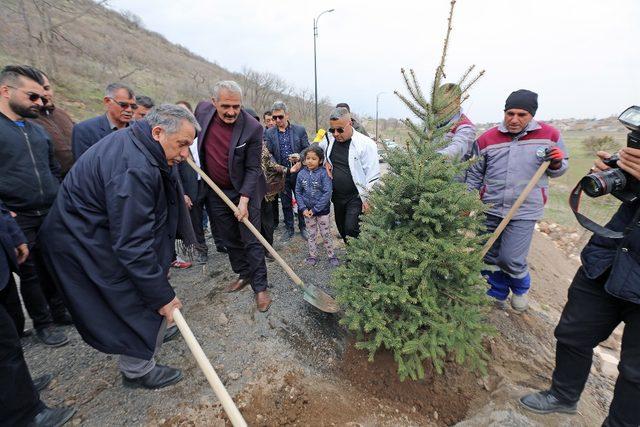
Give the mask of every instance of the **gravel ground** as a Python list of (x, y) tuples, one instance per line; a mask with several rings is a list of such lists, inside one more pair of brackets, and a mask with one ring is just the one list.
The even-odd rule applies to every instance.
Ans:
[[(226, 254), (212, 253), (206, 266), (197, 266), (184, 270), (172, 270), (171, 282), (184, 305), (183, 314), (217, 372), (233, 395), (272, 366), (294, 366), (307, 370), (324, 369), (327, 359), (335, 360), (344, 348), (346, 340), (335, 315), (322, 313), (302, 299), (302, 293), (275, 262), (268, 264), (270, 288), (274, 302), (267, 314), (256, 311), (252, 291), (248, 288), (233, 294), (223, 292), (224, 287), (235, 278), (229, 266)], [(132, 390), (123, 388), (117, 366), (117, 356), (103, 354), (86, 345), (73, 327), (65, 327), (71, 344), (55, 349), (45, 348), (33, 336), (23, 339), (25, 355), (34, 376), (50, 372), (56, 378), (42, 396), (49, 406), (68, 404), (79, 408), (73, 423), (94, 426), (154, 423), (170, 418), (195, 403), (204, 408), (211, 407), (210, 415), (214, 416), (218, 411), (213, 393), (182, 339), (177, 339), (163, 345), (157, 357), (159, 363), (181, 368), (186, 378), (177, 385), (158, 391)], [(280, 233), (276, 233), (276, 248), (304, 281), (327, 289), (331, 270), (325, 256), (315, 267), (305, 266), (306, 244), (298, 235), (285, 246), (279, 242)]]

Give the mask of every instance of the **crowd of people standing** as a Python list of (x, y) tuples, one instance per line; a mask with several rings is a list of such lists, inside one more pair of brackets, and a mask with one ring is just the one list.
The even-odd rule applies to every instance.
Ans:
[[(210, 228), (216, 251), (226, 253), (236, 278), (226, 286), (226, 292), (237, 292), (248, 286), (253, 290), (257, 310), (264, 313), (272, 306), (266, 264), (270, 255), (242, 221), (247, 220), (272, 244), (282, 208), (283, 243), (294, 239), (296, 226), (308, 247), (307, 265), (311, 268), (321, 262), (316, 242), (321, 236), (330, 267), (342, 264), (335, 249), (330, 212), (344, 243), (359, 236), (360, 217), (373, 209), (368, 196), (381, 179), (377, 146), (353, 116), (347, 103), (338, 104), (329, 115), (327, 136), (310, 143), (305, 127), (291, 122), (287, 103), (278, 100), (262, 117), (243, 103), (242, 88), (234, 81), (217, 81), (208, 100), (199, 102), (193, 112), (189, 101), (159, 104), (122, 83), (108, 84), (103, 99), (105, 113), (76, 124), (56, 103), (52, 85), (45, 73), (30, 66), (6, 66), (0, 73), (0, 241), (0, 407), (9, 425), (61, 426), (74, 415), (74, 408), (48, 408), (38, 395), (52, 377), (31, 378), (19, 340), (32, 332), (43, 345), (57, 347), (70, 341), (61, 327), (74, 325), (86, 343), (104, 353), (117, 354), (124, 387), (155, 389), (169, 386), (183, 379), (180, 369), (155, 363), (159, 347), (178, 333), (173, 321), (173, 311), (182, 306), (169, 281), (171, 267), (186, 268), (193, 262), (207, 264), (209, 249), (205, 229)], [(439, 89), (449, 97), (452, 109), (441, 119), (448, 129), (441, 153), (444, 162), (478, 158), (463, 177), (470, 192), (475, 190), (488, 207), (486, 222), (489, 233), (495, 229), (540, 164), (549, 161), (547, 172), (485, 257), (488, 294), (503, 309), (509, 298), (515, 311), (526, 311), (531, 280), (526, 260), (535, 222), (540, 219), (548, 196), (548, 180), (564, 174), (569, 164), (560, 131), (534, 119), (538, 107), (537, 94), (528, 90), (514, 91), (505, 101), (503, 122), (476, 138), (476, 128), (460, 107), (461, 91), (457, 85), (448, 84)], [(234, 212), (184, 160), (192, 159), (237, 208)], [(194, 253), (193, 259), (180, 260), (175, 251), (177, 238)], [(22, 305), (33, 322), (33, 332), (26, 329)]]

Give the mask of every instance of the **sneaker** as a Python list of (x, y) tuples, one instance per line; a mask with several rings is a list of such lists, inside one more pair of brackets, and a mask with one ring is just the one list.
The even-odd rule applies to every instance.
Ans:
[(301, 238), (302, 237), (306, 242), (309, 239), (309, 235), (306, 229), (304, 229), (300, 231)]
[(511, 305), (514, 310), (521, 313), (527, 310), (529, 305), (528, 302), (528, 298), (527, 294), (517, 295), (518, 294), (513, 294), (511, 300)]
[(317, 263), (317, 258), (313, 257), (308, 257), (307, 259), (306, 257), (305, 263), (311, 266), (315, 266)]
[(336, 267), (340, 265), (339, 259), (336, 257), (331, 257), (330, 259), (329, 257), (329, 262), (332, 267)]
[(186, 261), (182, 260), (179, 256), (171, 263), (171, 267), (181, 269), (186, 269), (191, 267), (193, 263)]

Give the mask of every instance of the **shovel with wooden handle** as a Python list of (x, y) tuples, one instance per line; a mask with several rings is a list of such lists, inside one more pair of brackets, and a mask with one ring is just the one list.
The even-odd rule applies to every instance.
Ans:
[[(305, 284), (301, 279), (290, 267), (252, 224), (246, 216), (242, 221), (243, 223), (269, 252), (289, 276), (293, 282), (303, 289), (303, 298), (308, 302), (324, 312), (335, 313), (339, 311), (339, 307), (334, 299), (325, 292), (311, 284)], [(191, 167), (196, 171), (224, 202), (237, 214), (238, 208), (214, 182), (195, 164), (191, 158), (185, 159)]]
[(519, 208), (526, 199), (531, 191), (548, 168), (550, 164), (550, 161), (544, 161), (540, 166), (523, 191), (517, 199), (514, 204), (500, 223), (484, 246), (481, 253), (483, 258), (485, 256), (508, 224)]
[(234, 427), (246, 427), (247, 424), (215, 371), (182, 315), (179, 309), (176, 308), (173, 312), (173, 317), (175, 322), (197, 363), (207, 379), (213, 390), (216, 396), (221, 403), (226, 414)]

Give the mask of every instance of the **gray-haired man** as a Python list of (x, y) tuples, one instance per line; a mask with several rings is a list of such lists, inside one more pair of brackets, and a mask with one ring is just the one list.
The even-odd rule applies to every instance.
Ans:
[[(289, 123), (289, 113), (286, 104), (280, 101), (276, 101), (272, 107), (272, 117), (276, 125), (265, 132), (265, 140), (268, 149), (278, 163), (287, 168), (287, 178), (285, 182), (285, 188), (280, 194), (285, 225), (286, 229), (284, 237), (287, 240), (294, 236), (294, 226), (292, 200), (292, 196), (295, 188), (297, 173), (291, 173), (289, 169), (299, 160), (299, 155), (303, 150), (309, 146), (308, 136), (304, 127), (299, 125)], [(305, 240), (307, 237), (304, 219), (302, 212), (297, 212), (298, 223), (301, 234)]]
[(72, 149), (74, 157), (76, 160), (88, 149), (97, 142), (115, 130), (121, 129), (128, 126), (133, 117), (133, 113), (138, 107), (133, 90), (129, 87), (120, 83), (112, 83), (106, 87), (103, 102), (106, 110), (105, 114), (79, 123), (74, 126), (72, 134)]
[(207, 212), (213, 217), (221, 239), (227, 250), (231, 267), (238, 276), (227, 288), (227, 292), (238, 292), (249, 284), (253, 289), (258, 310), (264, 312), (268, 310), (272, 301), (267, 289), (267, 272), (264, 249), (255, 236), (240, 222), (247, 217), (257, 230), (261, 230), (261, 204), (266, 192), (266, 184), (261, 165), (261, 158), (263, 129), (259, 122), (242, 108), (242, 90), (235, 81), (220, 81), (214, 85), (211, 101), (201, 101), (196, 108), (195, 115), (202, 128), (202, 133), (198, 140), (198, 152), (204, 168), (216, 184), (238, 208), (239, 213), (235, 214), (218, 195), (212, 192), (207, 201)]
[(120, 355), (120, 368), (125, 386), (155, 389), (167, 386), (180, 380), (183, 374), (177, 369), (155, 364), (154, 355), (162, 341), (166, 323), (172, 323), (174, 309), (182, 306), (168, 281), (167, 276), (177, 233), (187, 245), (196, 243), (176, 168), (171, 167), (188, 157), (189, 149), (200, 127), (191, 113), (182, 107), (166, 104), (154, 108), (145, 119), (135, 122), (128, 128), (108, 135), (80, 158), (65, 179), (40, 233), (45, 261), (61, 289), (78, 330), (87, 343), (101, 352)]

